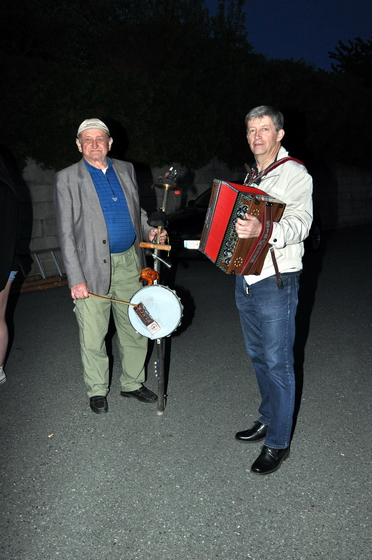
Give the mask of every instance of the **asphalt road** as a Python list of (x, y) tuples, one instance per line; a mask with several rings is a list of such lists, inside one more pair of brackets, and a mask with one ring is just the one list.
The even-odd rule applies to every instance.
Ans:
[[(169, 358), (168, 400), (164, 415), (157, 415), (156, 406), (121, 397), (114, 336), (112, 388), (108, 396), (109, 414), (96, 416), (90, 410), (82, 379), (76, 323), (67, 287), (23, 294), (12, 299), (14, 338), (6, 368), (8, 380), (0, 389), (1, 425), (1, 473), (0, 560), (216, 560), (365, 560), (371, 556), (371, 470), (372, 270), (371, 253), (372, 225), (330, 232), (323, 251), (306, 257), (302, 280), (296, 351), (299, 386), (302, 390), (291, 456), (276, 473), (262, 477), (250, 473), (250, 466), (259, 453), (261, 444), (243, 444), (234, 440), (235, 432), (249, 427), (256, 416), (259, 397), (253, 372), (245, 352), (234, 302), (234, 280), (205, 260), (178, 264), (173, 286), (185, 307), (181, 327), (166, 341)], [(154, 351), (149, 360), (147, 387), (158, 390), (153, 370)]]

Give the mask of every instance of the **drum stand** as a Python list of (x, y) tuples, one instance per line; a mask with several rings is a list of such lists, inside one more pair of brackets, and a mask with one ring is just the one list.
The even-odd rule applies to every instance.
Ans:
[[(157, 212), (153, 213), (148, 220), (149, 225), (158, 228), (156, 239), (157, 243), (154, 247), (153, 255), (154, 261), (154, 270), (158, 275), (153, 283), (157, 285), (160, 274), (161, 264), (162, 263), (169, 267), (172, 266), (160, 257), (161, 250), (169, 250), (171, 246), (163, 246), (159, 245), (161, 233), (165, 226), (166, 216), (166, 209), (168, 198), (168, 192), (177, 188), (175, 180), (176, 180), (177, 172), (172, 166), (165, 175), (157, 180), (153, 186), (163, 189), (163, 196), (162, 205)], [(157, 359), (155, 363), (155, 371), (158, 382), (158, 388), (157, 415), (163, 415), (165, 407), (166, 396), (165, 393), (165, 369), (164, 365), (165, 347), (164, 338), (156, 339), (157, 355)], [(139, 245), (149, 247), (149, 243), (142, 243)]]

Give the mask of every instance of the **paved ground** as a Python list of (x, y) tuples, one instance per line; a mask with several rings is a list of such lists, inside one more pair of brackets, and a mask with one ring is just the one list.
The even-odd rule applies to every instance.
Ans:
[[(235, 431), (247, 428), (256, 417), (258, 395), (254, 376), (244, 349), (233, 298), (233, 280), (205, 260), (178, 267), (174, 284), (185, 308), (182, 326), (170, 337), (170, 370), (167, 406), (163, 417), (156, 414), (156, 405), (146, 405), (120, 396), (115, 348), (112, 387), (108, 398), (110, 414), (97, 416), (90, 411), (82, 380), (76, 324), (67, 287), (23, 294), (13, 302), (15, 336), (7, 366), (8, 381), (0, 389), (1, 423), (1, 495), (0, 560), (146, 560), (156, 558), (163, 560), (316, 560), (366, 560), (371, 554), (371, 377), (372, 269), (370, 245), (372, 226), (332, 232), (324, 253), (307, 257), (299, 316), (298, 364), (304, 356), (304, 380), (300, 411), (290, 457), (275, 474), (260, 478), (248, 471), (262, 444), (240, 444), (233, 439)], [(158, 389), (152, 366), (155, 354), (150, 358), (148, 388)], [(306, 342), (305, 354), (300, 348)]]

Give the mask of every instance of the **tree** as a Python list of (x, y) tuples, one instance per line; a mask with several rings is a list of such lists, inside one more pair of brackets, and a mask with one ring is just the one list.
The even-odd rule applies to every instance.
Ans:
[[(215, 156), (226, 119), (221, 119), (228, 100), (230, 107), (235, 95), (227, 86), (239, 76), (242, 53), (246, 54), (253, 48), (243, 38), (239, 27), (236, 33), (223, 33), (224, 27), (230, 31), (235, 17), (240, 17), (242, 3), (230, 0), (232, 8), (220, 14), (218, 24), (204, 7), (202, 0), (150, 0), (144, 1), (92, 0), (89, 11), (81, 0), (35, 0), (30, 4), (22, 0), (13, 6), (6, 0), (17, 21), (7, 16), (0, 45), (3, 56), (3, 77), (6, 84), (0, 125), (9, 132), (8, 139), (19, 158), (32, 157), (46, 167), (59, 168), (70, 163), (75, 154), (72, 140), (78, 123), (89, 115), (116, 121), (125, 129), (130, 142), (126, 157), (154, 166), (176, 161), (187, 166), (200, 167)], [(37, 18), (32, 10), (37, 5)]]
[(367, 41), (363, 41), (359, 36), (353, 40), (355, 41), (348, 40), (348, 44), (345, 44), (340, 40), (335, 52), (329, 52), (329, 57), (337, 61), (337, 65), (332, 63), (332, 68), (335, 72), (339, 72), (351, 76), (359, 78), (364, 85), (371, 88), (372, 82), (372, 37)]
[(76, 66), (86, 64), (88, 55), (92, 51), (92, 47), (101, 36), (107, 34), (109, 23), (114, 14), (113, 9), (113, 0), (91, 0), (88, 10), (86, 4), (81, 0), (18, 0), (14, 2), (10, 0), (3, 0), (4, 4), (0, 21), (0, 51), (11, 56), (18, 56), (49, 61), (63, 61)]
[[(7, 145), (22, 165), (29, 156), (47, 168), (59, 169), (79, 159), (73, 140), (78, 125), (83, 119), (95, 116), (114, 125), (127, 136), (126, 151), (119, 156), (154, 167), (175, 163), (194, 168), (201, 167), (216, 157), (232, 166), (243, 165), (249, 156), (245, 135), (244, 116), (252, 107), (266, 103), (279, 106), (285, 114), (300, 114), (307, 122), (306, 149), (334, 161), (351, 157), (357, 162), (365, 159), (365, 152), (371, 149), (368, 126), (358, 137), (358, 143), (346, 143), (343, 131), (345, 114), (350, 113), (354, 103), (360, 107), (369, 106), (366, 86), (359, 77), (353, 79), (350, 87), (350, 73), (342, 44), (337, 55), (338, 69), (331, 73), (319, 71), (302, 61), (284, 60), (267, 60), (264, 55), (253, 52), (245, 27), (244, 0), (220, 0), (216, 14), (211, 17), (202, 0), (91, 0), (89, 7), (81, 0), (3, 0), (6, 4), (0, 24), (0, 50), (3, 85), (0, 115), (0, 126), (6, 133)], [(366, 50), (358, 43), (364, 64), (368, 59)]]
[(230, 0), (226, 7), (226, 0), (219, 0), (217, 10), (216, 16), (212, 17), (212, 31), (213, 35), (217, 40), (221, 40), (225, 43), (230, 44), (234, 44), (239, 46), (246, 47), (249, 45), (247, 38), (247, 32), (245, 24), (246, 20), (245, 12), (243, 10), (244, 5), (247, 1), (243, 0)]

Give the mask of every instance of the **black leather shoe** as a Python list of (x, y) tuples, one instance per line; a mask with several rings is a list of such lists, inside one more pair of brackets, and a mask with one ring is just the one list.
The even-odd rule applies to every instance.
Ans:
[(256, 474), (269, 474), (279, 469), (283, 461), (284, 461), (289, 457), (290, 453), (290, 448), (278, 449), (270, 448), (263, 445), (261, 453), (254, 463), (252, 464), (251, 471)]
[(156, 402), (158, 398), (156, 394), (151, 391), (144, 386), (143, 386), (138, 389), (134, 391), (129, 392), (123, 391), (121, 391), (121, 396), (126, 397), (131, 397), (135, 398), (141, 402), (150, 403)]
[(91, 410), (97, 414), (106, 413), (108, 412), (108, 405), (107, 400), (105, 396), (94, 396), (90, 398), (90, 406)]
[(237, 440), (247, 442), (256, 442), (261, 440), (265, 438), (267, 432), (268, 426), (263, 424), (259, 421), (255, 421), (253, 427), (245, 431), (238, 432), (235, 436)]

